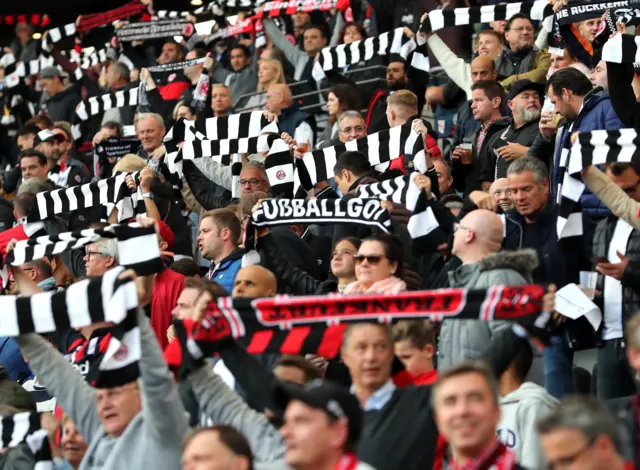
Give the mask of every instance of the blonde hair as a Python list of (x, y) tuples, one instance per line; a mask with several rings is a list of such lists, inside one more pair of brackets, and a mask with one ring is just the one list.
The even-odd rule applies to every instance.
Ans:
[(411, 114), (416, 114), (418, 110), (418, 100), (416, 95), (412, 92), (408, 90), (398, 90), (392, 94), (387, 98), (387, 102), (388, 106), (393, 106), (405, 110)]
[(279, 60), (273, 59), (261, 59), (259, 64), (266, 64), (272, 66), (276, 71), (276, 77), (269, 83), (263, 85), (258, 82), (257, 88), (257, 92), (267, 91), (266, 90), (273, 85), (278, 84), (285, 84), (285, 77), (283, 68), (282, 64)]
[(114, 172), (131, 172), (140, 171), (146, 167), (146, 164), (145, 160), (138, 156), (133, 154), (127, 154), (120, 159), (116, 164), (113, 169)]

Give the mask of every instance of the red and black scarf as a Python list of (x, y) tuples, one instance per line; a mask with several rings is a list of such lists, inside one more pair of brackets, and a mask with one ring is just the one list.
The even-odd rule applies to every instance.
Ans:
[[(118, 20), (125, 19), (146, 12), (147, 6), (143, 4), (138, 0), (134, 0), (120, 7), (104, 12), (85, 15), (81, 15), (76, 26), (76, 31), (79, 33), (85, 33), (98, 27), (112, 23)], [(151, 18), (147, 14), (148, 18), (143, 18), (143, 21)]]
[(459, 465), (455, 462), (451, 462), (450, 467), (451, 470), (513, 470), (516, 464), (516, 455), (507, 449), (505, 445), (496, 440), (492, 445), (477, 457), (469, 461), (463, 465)]
[[(260, 298), (256, 299), (240, 299), (222, 298), (210, 304), (203, 320), (197, 323), (187, 320), (182, 322), (189, 338), (189, 349), (200, 350), (197, 355), (210, 357), (225, 339), (244, 338), (249, 353), (260, 354), (267, 352), (278, 352), (284, 354), (317, 354), (329, 358), (335, 357), (339, 351), (344, 330), (347, 323), (367, 321), (388, 323), (393, 320), (410, 319), (429, 319), (440, 322), (444, 319), (509, 320), (531, 325), (542, 310), (542, 303), (545, 290), (541, 285), (495, 286), (487, 290), (448, 289), (400, 293), (395, 296), (370, 295), (344, 296), (339, 295)], [(165, 352), (165, 358), (170, 365), (179, 367), (182, 363), (182, 351), (178, 342), (173, 341)]]

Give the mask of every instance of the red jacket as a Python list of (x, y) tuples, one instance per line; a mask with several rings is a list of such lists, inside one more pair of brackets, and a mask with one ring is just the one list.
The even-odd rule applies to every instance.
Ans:
[[(11, 228), (0, 233), (0, 253), (3, 259), (6, 253), (6, 247), (12, 239), (21, 240), (25, 240), (34, 235), (45, 235), (42, 222), (36, 222), (32, 223), (24, 223)], [(37, 233), (41, 231), (43, 233)]]
[(167, 330), (171, 324), (172, 318), (171, 312), (177, 303), (178, 298), (184, 287), (184, 276), (168, 268), (157, 274), (153, 290), (151, 305), (151, 325), (157, 337), (163, 351), (168, 345), (167, 334)]

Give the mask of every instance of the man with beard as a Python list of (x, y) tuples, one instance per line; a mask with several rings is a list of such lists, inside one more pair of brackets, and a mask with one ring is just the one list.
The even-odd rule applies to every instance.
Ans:
[(34, 139), (34, 149), (41, 153), (46, 157), (49, 170), (54, 169), (57, 165), (58, 160), (60, 156), (60, 142), (62, 144), (63, 136), (56, 134), (50, 130), (46, 129), (39, 132)]
[(424, 98), (426, 89), (423, 84), (418, 85), (417, 81), (410, 81), (407, 72), (407, 65), (405, 61), (400, 55), (392, 54), (389, 59), (389, 63), (387, 67), (386, 79), (387, 85), (385, 89), (378, 90), (371, 99), (367, 108), (369, 111), (367, 116), (366, 125), (370, 134), (385, 130), (389, 128), (389, 124), (386, 116), (387, 102), (388, 97), (396, 91), (405, 89), (414, 92), (418, 99), (418, 110), (421, 111), (424, 105)]
[(541, 110), (541, 102), (540, 98), (544, 93), (544, 85), (538, 84), (528, 80), (520, 80), (512, 86), (507, 103), (513, 115), (506, 129), (493, 135), (487, 146), (488, 151), (484, 153), (481, 172), (481, 180), (483, 184), (483, 190), (488, 190), (492, 182), (497, 179), (506, 177), (507, 169), (511, 161), (526, 155), (538, 133), (538, 126)]

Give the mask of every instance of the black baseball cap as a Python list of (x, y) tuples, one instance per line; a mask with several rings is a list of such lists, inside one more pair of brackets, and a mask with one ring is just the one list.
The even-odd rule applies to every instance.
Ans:
[(514, 99), (517, 95), (524, 91), (529, 90), (533, 90), (538, 92), (541, 101), (544, 99), (545, 85), (537, 83), (535, 83), (528, 79), (524, 79), (516, 82), (512, 85), (510, 92), (507, 99), (510, 100)]
[(363, 412), (356, 397), (345, 388), (333, 382), (317, 379), (303, 385), (287, 382), (279, 382), (274, 389), (273, 396), (274, 401), (283, 411), (293, 399), (300, 401), (311, 407), (323, 410), (332, 418), (337, 419), (346, 418), (349, 432), (349, 442), (356, 444), (361, 434), (363, 419)]
[(34, 147), (43, 142), (54, 140), (58, 140), (58, 142), (65, 142), (65, 138), (62, 134), (57, 134), (48, 129), (43, 130), (39, 131), (34, 139)]

